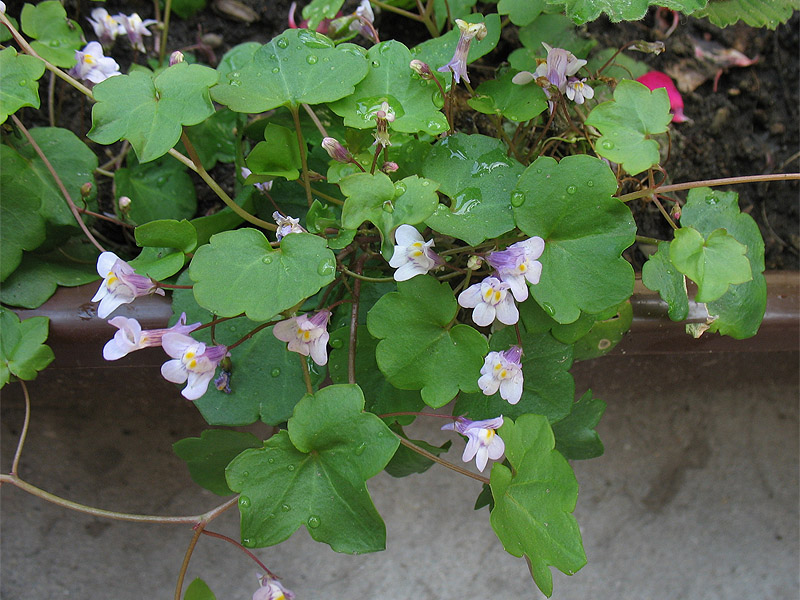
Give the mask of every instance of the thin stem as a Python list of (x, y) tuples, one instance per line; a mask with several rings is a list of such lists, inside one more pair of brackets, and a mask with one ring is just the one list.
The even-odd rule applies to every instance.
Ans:
[(371, 4), (380, 8), (385, 11), (394, 12), (394, 13), (419, 22), (423, 22), (423, 18), (419, 15), (383, 2), (379, 0), (370, 0)]
[(306, 387), (308, 393), (313, 395), (313, 387), (311, 382), (309, 370), (308, 365), (306, 359), (306, 355), (298, 354), (301, 364), (303, 375), (304, 380)]
[(170, 21), (172, 0), (165, 0), (163, 26), (161, 40), (161, 45), (159, 53), (159, 66), (163, 65), (166, 52), (168, 34)]
[(496, 119), (496, 127), (498, 132), (503, 140), (509, 148), (509, 152), (513, 154), (516, 159), (521, 162), (523, 161), (523, 157), (519, 155), (513, 141), (509, 138), (504, 129), (502, 124), (503, 120), (501, 116), (497, 114)]
[(376, 144), (376, 148), (371, 167), (370, 172), (370, 174), (374, 174), (376, 167), (378, 158), (380, 154), (382, 147), (380, 143)]
[(24, 381), (20, 379), (19, 382), (21, 384), (24, 396), (25, 406), (25, 413), (23, 425), (13, 460), (11, 470), (11, 475), (16, 477), (18, 470), (18, 466), (23, 448), (26, 439), (30, 418), (30, 399), (27, 387)]
[(202, 534), (221, 539), (230, 543), (238, 548), (248, 555), (253, 560), (273, 579), (278, 579), (278, 577), (269, 569), (249, 550), (233, 539), (225, 535), (203, 529)]
[[(345, 203), (341, 200), (319, 191), (318, 189), (312, 187), (311, 189), (313, 193), (321, 198), (330, 202), (341, 206)], [(362, 172), (366, 172), (361, 165), (357, 163), (356, 164), (361, 168)]]
[(488, 485), (490, 481), (489, 479), (471, 472), (463, 468), (444, 460), (412, 443), (401, 436), (395, 433), (400, 443), (415, 452), (445, 467), (474, 479)]
[(394, 281), (393, 277), (378, 278), (366, 276), (360, 274), (352, 271), (348, 269), (342, 265), (337, 268), (342, 272), (358, 280), (359, 280), (377, 283), (388, 283)]
[[(350, 320), (349, 340), (348, 351), (348, 383), (355, 384), (356, 380), (355, 366), (357, 339), (358, 315), (360, 300), (360, 294), (361, 280), (357, 278), (353, 285), (352, 296), (352, 302)], [(369, 260), (369, 255), (364, 254), (355, 261), (354, 267), (354, 271), (360, 275), (366, 261)]]
[(175, 591), (174, 600), (181, 600), (183, 584), (190, 560), (197, 543), (205, 527), (205, 523), (199, 523), (195, 529), (193, 536), (186, 551), (179, 573)]
[(733, 185), (743, 183), (753, 183), (767, 181), (779, 181), (800, 180), (800, 173), (785, 173), (781, 174), (767, 174), (714, 179), (667, 185), (659, 187), (655, 190), (645, 189), (618, 196), (617, 199), (622, 202), (626, 202), (650, 195), (656, 191), (661, 194), (675, 191), (679, 191), (702, 187), (708, 187), (728, 185)]
[(55, 116), (54, 100), (55, 90), (55, 74), (51, 72), (49, 77), (48, 96), (48, 112), (49, 122), (51, 127), (56, 127)]
[(263, 329), (270, 326), (275, 325), (279, 321), (269, 321), (258, 326), (239, 340), (232, 344), (227, 346), (228, 350), (232, 349), (251, 338), (257, 333)]
[(217, 318), (213, 320), (208, 323), (200, 325), (195, 331), (198, 331), (205, 328), (212, 327), (228, 320), (229, 320), (241, 317), (245, 315), (245, 313), (239, 313), (241, 314), (229, 317), (223, 317)]
[(180, 135), (190, 159), (175, 150), (170, 148), (169, 154), (176, 158), (195, 172), (206, 182), (223, 202), (236, 214), (246, 221), (253, 224), (269, 230), (276, 231), (277, 227), (275, 224), (262, 220), (246, 211), (232, 200), (228, 195), (204, 169), (194, 147), (188, 138), (184, 131)]
[(552, 110), (550, 113), (549, 118), (546, 124), (538, 136), (536, 140), (532, 145), (526, 157), (528, 164), (537, 149), (539, 144), (547, 131), (550, 127), (554, 119), (556, 110)]
[(325, 128), (311, 107), (307, 104), (303, 102), (302, 106), (312, 120), (323, 137), (329, 137), (327, 132)]
[(11, 118), (26, 138), (36, 153), (45, 165), (68, 204), (71, 211), (79, 226), (92, 244), (101, 252), (105, 252), (105, 248), (97, 241), (83, 221), (77, 208), (65, 186), (48, 159), (28, 131), (21, 122), (15, 115), (11, 115)]
[(307, 159), (307, 148), (303, 136), (297, 107), (293, 105), (289, 107), (293, 118), (299, 149), (301, 159), (303, 178), (303, 184), (306, 191), (307, 202), (309, 207), (311, 207), (313, 200), (310, 184), (309, 173)]
[(654, 245), (658, 245), (660, 243), (665, 240), (659, 240), (655, 238), (637, 235), (635, 237), (635, 241), (639, 243)]
[(619, 54), (628, 48), (636, 44), (638, 41), (632, 41), (622, 46), (597, 70), (596, 75), (597, 76), (607, 67), (610, 65)]

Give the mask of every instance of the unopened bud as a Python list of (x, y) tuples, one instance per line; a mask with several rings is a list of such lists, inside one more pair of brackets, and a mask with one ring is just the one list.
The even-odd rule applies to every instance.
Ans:
[(183, 53), (179, 51), (175, 51), (170, 55), (169, 64), (170, 66), (174, 66), (174, 65), (179, 63), (184, 62), (184, 57)]
[(645, 53), (650, 53), (657, 55), (665, 51), (665, 44), (660, 41), (652, 42), (648, 42), (644, 40), (636, 40), (633, 44), (632, 49)]
[(676, 220), (680, 220), (682, 212), (681, 211), (681, 207), (680, 205), (676, 203), (672, 208), (670, 212), (671, 216)]
[(93, 184), (90, 182), (86, 182), (81, 186), (80, 191), (81, 197), (85, 199), (89, 197), (91, 193), (93, 188)]
[(426, 80), (432, 80), (434, 76), (428, 64), (418, 59), (413, 59), (409, 65), (412, 70)]
[(322, 141), (322, 146), (331, 158), (342, 163), (348, 163), (352, 162), (352, 157), (349, 151), (337, 140), (331, 137), (325, 137)]
[(131, 204), (131, 199), (126, 196), (121, 196), (118, 200), (118, 206), (121, 213), (126, 214), (130, 210)]
[(480, 268), (483, 262), (483, 260), (480, 256), (474, 255), (468, 259), (467, 265), (467, 269), (472, 270), (476, 270)]
[(399, 169), (399, 165), (395, 162), (388, 161), (383, 163), (380, 170), (385, 173), (391, 173), (395, 172)]

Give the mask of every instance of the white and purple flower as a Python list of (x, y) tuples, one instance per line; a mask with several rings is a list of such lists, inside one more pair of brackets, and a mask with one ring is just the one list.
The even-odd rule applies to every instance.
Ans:
[(100, 42), (103, 46), (110, 46), (119, 34), (125, 34), (125, 30), (117, 20), (109, 14), (105, 8), (96, 8), (91, 11), (91, 16), (86, 19), (91, 23), (97, 37), (99, 38)]
[(96, 84), (114, 76), (121, 75), (118, 63), (112, 58), (103, 56), (103, 48), (99, 42), (94, 41), (89, 43), (81, 50), (75, 50), (76, 65), (69, 70), (68, 74), (77, 79), (90, 82)]
[[(271, 179), (270, 181), (254, 183), (254, 187), (260, 191), (261, 193), (266, 195), (271, 189), (273, 185), (273, 181)], [(240, 171), (242, 178), (246, 180), (252, 173), (250, 169), (244, 166), (240, 167)]]
[(567, 84), (566, 91), (566, 95), (568, 99), (573, 101), (577, 104), (583, 104), (586, 99), (590, 99), (594, 97), (594, 92), (593, 88), (585, 83), (586, 78), (579, 79), (574, 77), (570, 77)]
[(570, 52), (561, 48), (554, 48), (543, 42), (543, 45), (548, 53), (546, 59), (540, 63), (534, 73), (523, 71), (515, 75), (512, 80), (516, 84), (523, 85), (542, 77), (546, 78), (550, 84), (554, 86), (564, 93), (567, 87), (568, 77), (574, 76), (587, 62), (586, 60), (578, 59)]
[(148, 295), (153, 293), (166, 295), (150, 278), (136, 274), (134, 268), (111, 252), (104, 252), (98, 257), (97, 266), (97, 273), (104, 278), (99, 289), (91, 301), (100, 303), (97, 309), (97, 313), (100, 318), (105, 318), (121, 305), (132, 302), (135, 298)]
[(205, 394), (218, 365), (228, 353), (226, 346), (220, 345), (208, 347), (204, 344), (183, 333), (171, 332), (163, 334), (161, 344), (166, 353), (174, 359), (163, 364), (161, 368), (161, 374), (169, 382), (180, 384), (188, 381), (188, 385), (181, 392), (184, 397), (189, 400), (196, 400)]
[(430, 249), (434, 244), (433, 238), (426, 242), (416, 228), (410, 225), (405, 224), (398, 227), (394, 234), (396, 243), (393, 255), (389, 262), (390, 266), (396, 269), (394, 276), (395, 281), (405, 281), (417, 275), (426, 273), (443, 262), (437, 254)]
[(263, 576), (259, 575), (260, 588), (252, 595), (252, 600), (294, 600), (295, 594), (286, 588), (276, 579), (268, 575)]
[(515, 345), (508, 350), (501, 352), (489, 352), (481, 369), (481, 376), (478, 381), (478, 385), (485, 395), (490, 396), (496, 393), (499, 389), (501, 397), (513, 405), (518, 403), (521, 397), (523, 389), (523, 377), (521, 360), (522, 348)]
[(454, 55), (450, 62), (436, 70), (440, 72), (452, 71), (455, 83), (459, 83), (462, 78), (468, 83), (470, 82), (467, 72), (467, 60), (468, 54), (472, 40), (477, 38), (480, 42), (487, 34), (487, 30), (484, 23), (468, 23), (460, 19), (456, 19), (455, 22), (459, 29), (460, 35)]
[(277, 339), (288, 343), (288, 350), (306, 356), (310, 356), (315, 363), (321, 366), (326, 364), (328, 359), (327, 352), (327, 345), (329, 338), (327, 327), (331, 314), (329, 310), (323, 310), (311, 316), (303, 315), (282, 321), (274, 326), (273, 333)]
[(143, 20), (136, 12), (128, 16), (123, 14), (115, 15), (114, 19), (118, 21), (127, 35), (130, 43), (132, 47), (141, 52), (146, 52), (142, 36), (150, 36), (153, 34), (146, 28), (158, 22), (152, 19)]
[(537, 236), (512, 244), (506, 250), (493, 252), (485, 259), (497, 272), (499, 279), (509, 284), (511, 290), (515, 300), (521, 302), (527, 299), (529, 292), (526, 281), (534, 286), (539, 282), (542, 270), (542, 265), (537, 259), (541, 257), (545, 246), (544, 240)]
[(485, 469), (488, 459), (496, 460), (502, 457), (505, 449), (504, 442), (496, 432), (503, 424), (503, 419), (502, 415), (497, 418), (479, 421), (473, 421), (464, 417), (458, 417), (453, 423), (449, 423), (443, 426), (441, 430), (453, 430), (460, 434), (465, 435), (468, 439), (462, 458), (463, 462), (468, 463), (475, 457), (477, 467), (481, 472)]
[(487, 326), (492, 324), (495, 319), (506, 325), (512, 325), (518, 322), (519, 313), (512, 296), (508, 294), (511, 285), (494, 277), (487, 277), (482, 282), (474, 284), (459, 294), (458, 304), (465, 308), (473, 308), (473, 321), (480, 326)]
[(163, 336), (168, 333), (179, 333), (187, 335), (199, 327), (202, 323), (198, 322), (190, 325), (186, 325), (186, 314), (182, 313), (178, 322), (172, 327), (163, 329), (143, 330), (140, 323), (136, 319), (118, 316), (107, 322), (118, 329), (113, 338), (106, 343), (103, 350), (104, 359), (110, 361), (117, 360), (134, 351), (148, 347), (161, 346)]
[(276, 233), (277, 241), (281, 241), (286, 236), (292, 233), (304, 233), (308, 232), (299, 224), (299, 219), (283, 215), (276, 210), (273, 214), (273, 218), (276, 222), (278, 226)]

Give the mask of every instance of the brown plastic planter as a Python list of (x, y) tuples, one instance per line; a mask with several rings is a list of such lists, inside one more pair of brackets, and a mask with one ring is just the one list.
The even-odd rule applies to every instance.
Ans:
[[(656, 293), (646, 288), (637, 279), (632, 299), (633, 319), (631, 330), (611, 353), (619, 355), (637, 355), (703, 353), (723, 351), (746, 352), (781, 351), (796, 351), (800, 349), (800, 272), (775, 271), (766, 274), (768, 297), (765, 317), (757, 336), (746, 340), (737, 340), (715, 334), (706, 334), (697, 340), (685, 333), (685, 323), (671, 322), (667, 315), (667, 306)], [(102, 359), (100, 349), (116, 330), (95, 315), (96, 304), (88, 301), (95, 293), (98, 284), (94, 283), (74, 288), (60, 288), (52, 298), (37, 310), (16, 310), (21, 319), (42, 315), (50, 317), (50, 336), (48, 342), (57, 356), (51, 368), (65, 368), (111, 366)], [(170, 301), (158, 295), (138, 299), (132, 304), (121, 307), (114, 314), (137, 318), (145, 329), (165, 327), (171, 314)], [(125, 366), (157, 365), (163, 362), (163, 356), (155, 352), (138, 352), (125, 358)], [(701, 322), (705, 320), (705, 311), (691, 301), (688, 322)], [(695, 292), (690, 283), (690, 297)]]

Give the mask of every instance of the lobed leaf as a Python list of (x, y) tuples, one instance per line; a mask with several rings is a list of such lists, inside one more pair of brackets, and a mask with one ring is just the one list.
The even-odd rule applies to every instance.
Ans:
[(703, 8), (708, 0), (546, 0), (549, 6), (563, 6), (568, 17), (576, 24), (580, 25), (597, 19), (604, 12), (612, 22), (641, 20), (652, 3), (687, 14)]
[(21, 108), (27, 106), (39, 108), (40, 104), (38, 82), (45, 70), (44, 63), (34, 57), (25, 55), (18, 55), (14, 48), (9, 47), (0, 51), (0, 123), (6, 122), (7, 118)]
[(604, 447), (595, 429), (606, 409), (606, 402), (594, 397), (589, 389), (580, 399), (573, 404), (569, 415), (552, 425), (553, 432), (556, 442), (555, 448), (568, 460), (583, 460), (601, 456), (604, 452)]
[(659, 292), (660, 297), (668, 304), (668, 314), (671, 320), (680, 321), (687, 318), (689, 311), (688, 297), (684, 275), (674, 266), (670, 258), (670, 242), (660, 242), (656, 253), (650, 256), (642, 268), (642, 282), (647, 288)]
[(773, 30), (780, 24), (786, 23), (792, 15), (794, 11), (800, 9), (800, 1), (796, 0), (714, 0), (704, 7), (692, 13), (692, 17), (707, 17), (712, 24), (722, 28), (732, 25), (740, 20), (752, 27), (766, 27)]
[(0, 307), (0, 388), (10, 381), (12, 375), (24, 380), (32, 380), (36, 378), (37, 374), (53, 361), (54, 355), (49, 346), (43, 345), (48, 336), (49, 318), (45, 317), (32, 317), (21, 322), (15, 313), (5, 308)]
[(22, 31), (33, 39), (31, 46), (41, 57), (58, 67), (67, 68), (76, 65), (75, 51), (82, 47), (81, 29), (77, 22), (68, 18), (62, 3), (56, 0), (47, 0), (36, 5), (30, 4), (25, 4), (22, 9), (20, 18)]
[(131, 202), (127, 217), (130, 222), (141, 225), (156, 220), (179, 220), (191, 218), (197, 210), (197, 201), (195, 188), (190, 176), (184, 167), (175, 161), (155, 161), (144, 164), (138, 164), (131, 167), (118, 169), (115, 174), (115, 181), (117, 197), (128, 196)]

